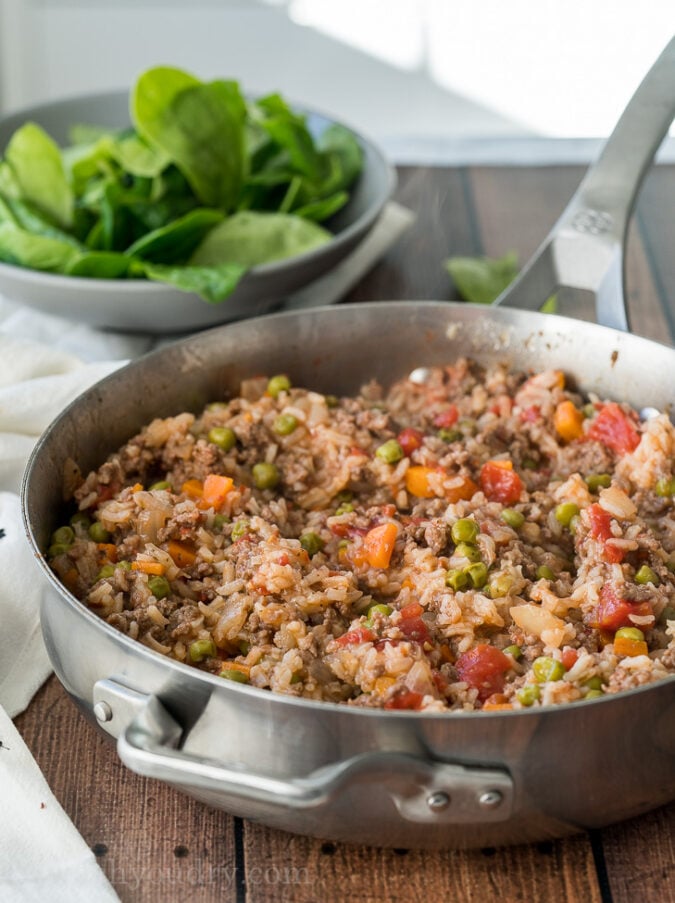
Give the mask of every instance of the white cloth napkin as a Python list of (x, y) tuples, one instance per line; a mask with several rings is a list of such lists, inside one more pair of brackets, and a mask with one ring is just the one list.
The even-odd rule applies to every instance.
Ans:
[[(36, 441), (54, 417), (82, 391), (117, 368), (125, 358), (134, 358), (162, 342), (148, 337), (104, 332), (25, 309), (0, 298), (0, 624), (0, 799), (3, 809), (0, 821), (0, 900), (15, 903), (105, 903), (118, 899), (91, 852), (48, 787), (38, 767), (10, 719), (24, 710), (51, 670), (39, 629), (39, 606), (46, 583), (37, 566), (23, 530), (18, 493), (25, 464)], [(340, 266), (285, 302), (288, 309), (334, 303), (346, 294), (413, 222), (413, 214), (391, 202), (370, 234)]]

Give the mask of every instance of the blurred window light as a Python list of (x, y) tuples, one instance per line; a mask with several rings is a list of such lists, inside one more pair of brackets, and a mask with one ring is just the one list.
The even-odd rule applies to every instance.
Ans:
[(289, 0), (288, 13), (293, 23), (311, 27), (322, 33), (345, 43), (393, 66), (410, 70), (423, 67), (425, 60), (424, 18), (421, 14), (422, 8), (419, 0)]

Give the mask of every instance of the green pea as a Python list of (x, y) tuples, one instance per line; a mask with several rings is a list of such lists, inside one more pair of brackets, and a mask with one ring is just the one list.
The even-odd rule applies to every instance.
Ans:
[(605, 695), (603, 691), (599, 689), (591, 689), (585, 694), (584, 698), (585, 700), (599, 698)]
[(476, 521), (470, 518), (461, 518), (452, 525), (451, 534), (453, 542), (457, 545), (461, 543), (468, 543), (473, 544), (481, 531)]
[(470, 565), (464, 569), (473, 587), (477, 589), (481, 589), (486, 585), (488, 576), (488, 570), (486, 565), (482, 562), (478, 562)]
[(216, 647), (212, 638), (197, 640), (191, 643), (188, 650), (191, 661), (195, 662), (199, 662), (209, 657), (212, 657), (216, 655)]
[(506, 654), (511, 655), (515, 660), (519, 660), (522, 656), (522, 651), (519, 646), (514, 644), (515, 645), (510, 645), (504, 648), (503, 652)]
[(225, 669), (220, 672), (219, 676), (224, 679), (244, 684), (249, 683), (249, 678), (245, 673), (237, 669)]
[(48, 557), (53, 558), (57, 557), (60, 555), (66, 554), (71, 547), (71, 544), (58, 543), (54, 543), (49, 547), (48, 552)]
[(323, 549), (325, 545), (325, 543), (321, 536), (314, 532), (308, 532), (300, 535), (300, 543), (303, 549), (312, 557)]
[(242, 640), (238, 643), (238, 647), (242, 655), (247, 656), (250, 650), (250, 643), (244, 640)]
[(110, 541), (111, 535), (107, 529), (97, 520), (90, 525), (88, 532), (91, 539), (97, 543), (107, 543)]
[(488, 589), (490, 597), (494, 599), (501, 598), (508, 594), (513, 585), (513, 578), (507, 574), (503, 574), (493, 577), (491, 581), (490, 581)]
[(525, 516), (520, 512), (511, 508), (504, 508), (501, 513), (501, 518), (504, 523), (515, 529), (519, 529), (525, 523)]
[(602, 678), (598, 675), (594, 675), (583, 682), (583, 686), (591, 690), (601, 690), (603, 683)]
[(330, 409), (335, 408), (339, 405), (339, 400), (337, 396), (333, 395), (324, 395), (326, 405)]
[(87, 530), (91, 524), (91, 519), (86, 513), (82, 511), (77, 511), (70, 519), (70, 524), (74, 527), (80, 525)]
[(376, 456), (390, 464), (396, 463), (401, 460), (404, 456), (403, 450), (397, 440), (391, 439), (379, 446), (376, 451)]
[(285, 436), (293, 433), (297, 429), (299, 422), (297, 418), (291, 414), (280, 414), (275, 419), (273, 423), (273, 429), (277, 434)]
[(571, 519), (569, 525), (569, 529), (572, 534), (576, 534), (580, 521), (580, 515), (574, 515)]
[(601, 474), (591, 474), (586, 477), (585, 481), (590, 491), (596, 494), (600, 488), (608, 488), (611, 484), (611, 474), (603, 473)]
[(615, 638), (622, 638), (637, 641), (645, 641), (645, 634), (639, 628), (633, 627), (622, 627), (616, 631)]
[(457, 591), (462, 589), (468, 585), (469, 581), (468, 575), (462, 569), (452, 569), (447, 572), (445, 582), (447, 586)]
[(131, 571), (131, 562), (127, 560), (124, 560), (117, 562), (116, 567), (124, 571)]
[(300, 674), (299, 673), (295, 673), (291, 676), (290, 683), (292, 685), (301, 682), (302, 678)]
[(552, 569), (545, 565), (543, 565), (539, 567), (538, 566), (536, 574), (537, 578), (538, 579), (556, 580), (556, 576)]
[(163, 481), (158, 481), (152, 484), (149, 488), (150, 491), (159, 491), (168, 490), (171, 488), (171, 484), (165, 480), (161, 480)]
[(337, 516), (347, 513), (353, 512), (354, 508), (353, 504), (349, 502), (345, 502), (340, 504), (338, 508), (336, 509), (335, 514)]
[(480, 550), (474, 545), (465, 542), (461, 542), (456, 545), (455, 554), (458, 556), (467, 558), (470, 562), (477, 562), (481, 560)]
[(389, 616), (392, 612), (392, 608), (385, 604), (380, 603), (370, 606), (367, 613), (370, 619), (376, 612), (384, 616)]
[(585, 418), (589, 419), (595, 415), (595, 407), (592, 403), (588, 403), (581, 408), (582, 412)]
[(246, 535), (249, 529), (249, 522), (246, 520), (238, 520), (234, 525), (231, 532), (231, 540), (234, 542)]
[(158, 600), (165, 598), (170, 594), (171, 589), (168, 580), (162, 576), (155, 575), (150, 577), (148, 580), (148, 586), (153, 595)]
[(555, 509), (555, 518), (562, 526), (569, 527), (572, 518), (580, 513), (580, 508), (574, 503), (568, 502), (557, 505)]
[(209, 430), (207, 437), (209, 442), (217, 446), (227, 453), (236, 445), (237, 439), (235, 432), (229, 427), (214, 427)]
[(516, 697), (521, 704), (522, 705), (528, 707), (533, 705), (540, 697), (540, 690), (538, 685), (534, 684), (525, 684), (523, 687), (516, 691)]
[(259, 490), (271, 489), (278, 485), (280, 478), (280, 474), (278, 469), (275, 464), (267, 462), (259, 462), (252, 467), (252, 474), (255, 485)]
[(230, 518), (223, 514), (216, 514), (213, 519), (213, 529), (217, 531), (222, 531), (223, 526), (230, 523)]
[(675, 620), (675, 607), (668, 605), (663, 610), (659, 618), (659, 623), (665, 624), (669, 621)]
[(463, 434), (460, 430), (453, 428), (440, 428), (437, 434), (440, 439), (446, 443), (452, 443), (458, 441), (463, 438)]
[(268, 382), (267, 387), (267, 391), (273, 398), (277, 398), (281, 392), (287, 392), (291, 387), (290, 379), (285, 375), (281, 374), (272, 377)]
[(102, 579), (106, 579), (113, 576), (115, 570), (115, 566), (111, 564), (105, 564), (100, 570), (97, 576), (97, 581)]
[(656, 483), (654, 488), (657, 495), (661, 497), (668, 497), (675, 494), (675, 479), (661, 478)]
[(61, 526), (52, 533), (51, 540), (53, 544), (71, 546), (75, 539), (75, 533), (71, 526)]
[(206, 406), (206, 410), (210, 412), (216, 412), (226, 410), (228, 406), (226, 402), (218, 401), (210, 403)]
[(649, 565), (642, 565), (637, 572), (635, 576), (635, 582), (639, 584), (645, 584), (649, 583), (658, 586), (660, 581), (657, 575)]
[(540, 656), (534, 660), (532, 667), (536, 682), (540, 683), (560, 680), (563, 676), (566, 670), (562, 662), (547, 656)]

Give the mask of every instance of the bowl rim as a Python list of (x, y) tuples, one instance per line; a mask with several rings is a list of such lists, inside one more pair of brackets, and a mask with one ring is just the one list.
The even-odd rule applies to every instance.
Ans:
[[(351, 242), (355, 234), (366, 233), (380, 215), (393, 194), (397, 184), (397, 172), (378, 144), (371, 138), (342, 120), (321, 110), (287, 99), (290, 108), (307, 116), (316, 116), (331, 124), (339, 125), (351, 132), (363, 150), (373, 157), (384, 176), (384, 189), (373, 203), (348, 226), (333, 235), (329, 242), (316, 248), (279, 260), (257, 265), (247, 269), (242, 279), (268, 278), (314, 261), (330, 250), (338, 249)], [(20, 282), (31, 282), (37, 280), (45, 285), (64, 287), (72, 285), (85, 290), (89, 289), (116, 293), (130, 288), (143, 293), (154, 294), (172, 290), (189, 296), (195, 292), (183, 292), (163, 283), (146, 279), (111, 279), (65, 275), (12, 264), (0, 260), (0, 277), (14, 279)], [(77, 103), (105, 101), (128, 98), (131, 90), (120, 88), (86, 93), (77, 93), (54, 100), (49, 100), (10, 111), (0, 117), (0, 129), (14, 120), (25, 122), (46, 112)], [(0, 159), (6, 148), (1, 147)], [(255, 96), (246, 94), (247, 98)]]

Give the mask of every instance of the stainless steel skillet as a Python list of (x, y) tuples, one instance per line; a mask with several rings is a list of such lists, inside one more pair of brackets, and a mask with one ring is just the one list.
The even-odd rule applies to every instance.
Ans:
[[(596, 701), (528, 711), (440, 715), (363, 710), (292, 698), (229, 683), (162, 657), (109, 627), (69, 594), (48, 569), (41, 554), (59, 515), (64, 475), (73, 460), (86, 472), (153, 417), (195, 408), (238, 387), (240, 379), (261, 372), (289, 372), (295, 382), (329, 393), (351, 393), (372, 376), (386, 383), (414, 369), (468, 354), (485, 363), (503, 359), (518, 369), (560, 367), (583, 388), (642, 407), (668, 408), (675, 400), (675, 351), (616, 329), (538, 313), (438, 303), (406, 302), (337, 307), (250, 320), (202, 334), (138, 361), (96, 385), (66, 410), (46, 432), (29, 463), (22, 494), (27, 531), (52, 589), (42, 608), (43, 633), (58, 677), (85, 713), (118, 741), (119, 756), (133, 769), (169, 782), (207, 802), (284, 829), (336, 839), (395, 846), (430, 847), (493, 845), (553, 837), (638, 814), (675, 797), (675, 679)], [(675, 44), (671, 43), (625, 113), (599, 164), (586, 179), (542, 255), (546, 274), (562, 273), (536, 295), (540, 304), (561, 280), (602, 296), (613, 279), (621, 302), (621, 248), (636, 186), (675, 111)], [(615, 176), (623, 201), (614, 205), (606, 161), (629, 159), (611, 148), (626, 135), (639, 138), (631, 167)], [(567, 277), (568, 248), (584, 247), (588, 266), (577, 280)], [(647, 126), (631, 124), (633, 114), (653, 105), (656, 111)], [(613, 276), (603, 282), (593, 258), (597, 248)], [(609, 222), (609, 231), (579, 231), (579, 223)]]

